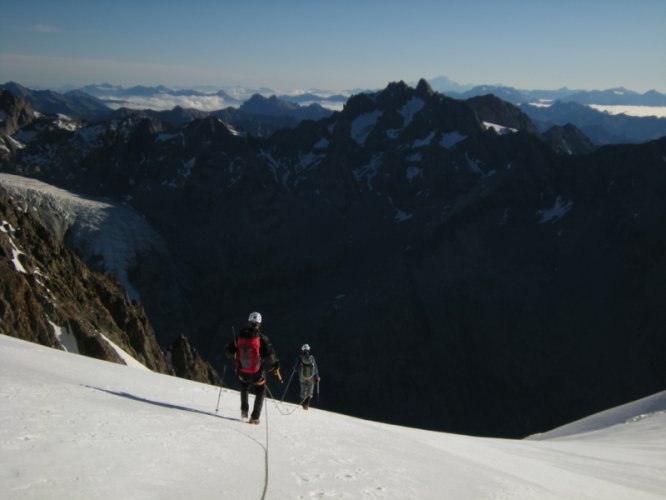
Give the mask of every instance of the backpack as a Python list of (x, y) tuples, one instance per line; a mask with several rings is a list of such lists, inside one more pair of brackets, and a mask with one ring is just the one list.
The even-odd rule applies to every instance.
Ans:
[(237, 347), (237, 353), (238, 371), (243, 373), (252, 374), (256, 373), (260, 370), (262, 362), (260, 352), (260, 345), (261, 341), (259, 335), (250, 338), (239, 336), (236, 341)]
[(315, 373), (314, 361), (314, 357), (311, 355), (305, 356), (301, 355), (300, 357), (299, 376), (301, 380), (308, 380), (313, 378)]

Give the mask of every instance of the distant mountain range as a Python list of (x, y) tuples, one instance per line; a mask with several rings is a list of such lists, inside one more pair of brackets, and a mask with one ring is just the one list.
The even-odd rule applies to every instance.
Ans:
[(666, 95), (653, 90), (648, 91), (643, 94), (623, 88), (614, 88), (603, 90), (580, 90), (564, 88), (552, 90), (523, 90), (501, 85), (462, 86), (444, 77), (438, 77), (429, 81), (433, 89), (454, 97), (463, 99), (479, 95), (492, 94), (502, 99), (517, 105), (531, 103), (559, 101), (570, 102), (576, 102), (581, 104), (641, 106), (666, 106)]
[[(181, 89), (177, 91), (160, 85), (152, 87), (138, 86), (127, 88), (108, 84), (90, 85), (61, 94), (50, 90), (32, 90), (10, 81), (0, 87), (24, 99), (43, 113), (62, 113), (77, 119), (93, 121), (112, 116), (123, 116), (139, 112), (144, 116), (151, 116), (175, 125), (210, 115), (219, 117), (239, 130), (258, 136), (267, 136), (282, 128), (295, 126), (304, 119), (320, 119), (342, 109), (350, 96), (343, 94), (317, 93), (309, 92), (292, 95), (275, 95), (271, 89), (235, 89), (211, 91)], [(583, 91), (564, 88), (556, 90), (520, 90), (503, 86), (462, 86), (445, 77), (432, 78), (437, 85), (432, 88), (455, 98), (464, 99), (491, 94), (521, 107), (543, 133), (554, 125), (574, 125), (589, 137), (595, 145), (646, 142), (666, 135), (666, 118), (614, 115), (593, 109), (589, 105), (628, 106), (666, 106), (666, 95), (651, 91), (641, 94), (625, 89), (612, 89), (601, 91)]]
[[(45, 114), (11, 92), (1, 92), (0, 171), (35, 178), (75, 193), (109, 198), (140, 213), (164, 242), (159, 251), (142, 251), (126, 273), (162, 347), (185, 335), (200, 354), (220, 371), (227, 362), (222, 353), (233, 326), (241, 327), (251, 310), (258, 310), (286, 371), (305, 341), (314, 348), (327, 389), (320, 406), (358, 416), (422, 427), (475, 434), (523, 436), (663, 389), (666, 311), (666, 137), (639, 144), (594, 145), (575, 125), (555, 125), (543, 131), (521, 107), (490, 94), (458, 99), (436, 92), (423, 80), (414, 87), (395, 81), (382, 90), (352, 95), (341, 110), (263, 135), (251, 134), (212, 112), (171, 124), (160, 115), (124, 110), (94, 122)], [(110, 260), (98, 251), (82, 254), (94, 266)], [(283, 107), (276, 99), (262, 97), (247, 105)], [(13, 256), (9, 241), (1, 251)]]
[(596, 145), (628, 143), (640, 143), (666, 136), (666, 117), (660, 117), (649, 116), (641, 117), (622, 114), (614, 115), (596, 110), (578, 102), (565, 100), (557, 101), (549, 106), (537, 106), (526, 103), (518, 105), (534, 122), (543, 132), (555, 125), (573, 124), (591, 139)]
[(69, 91), (63, 94), (49, 90), (32, 90), (14, 82), (9, 82), (4, 84), (0, 85), (0, 90), (5, 90), (20, 98), (24, 99), (41, 112), (47, 114), (65, 114), (74, 118), (87, 119), (92, 120), (103, 117), (109, 114), (110, 108), (102, 101), (80, 90), (75, 90)]

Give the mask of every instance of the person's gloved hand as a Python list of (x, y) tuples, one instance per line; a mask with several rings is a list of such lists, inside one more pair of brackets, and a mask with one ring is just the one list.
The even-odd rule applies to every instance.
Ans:
[(317, 383), (321, 381), (319, 380), (321, 380), (319, 376), (315, 376), (314, 379), (314, 381)]

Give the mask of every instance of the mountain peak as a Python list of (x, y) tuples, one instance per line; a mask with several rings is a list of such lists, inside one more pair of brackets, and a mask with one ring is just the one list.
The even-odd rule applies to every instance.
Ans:
[(486, 94), (465, 100), (475, 111), (481, 121), (500, 125), (520, 130), (525, 130), (532, 133), (537, 133), (536, 127), (527, 115), (516, 106), (508, 102), (501, 99), (493, 94)]
[(401, 80), (397, 82), (390, 82), (385, 89), (384, 92), (395, 93), (399, 93), (404, 92), (410, 89), (410, 87), (402, 80)]
[(300, 107), (293, 103), (284, 100), (272, 95), (268, 98), (255, 92), (244, 104), (240, 106), (239, 110), (245, 113), (266, 116), (280, 116), (298, 109)]
[(433, 95), (435, 93), (431, 86), (430, 85), (424, 78), (420, 79), (417, 85), (416, 90), (418, 95), (425, 98), (426, 97)]

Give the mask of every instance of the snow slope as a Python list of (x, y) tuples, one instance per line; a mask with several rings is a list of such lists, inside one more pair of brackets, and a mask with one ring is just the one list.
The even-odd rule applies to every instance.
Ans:
[[(59, 351), (0, 335), (0, 498), (5, 499), (249, 499), (343, 498), (444, 499), (653, 499), (666, 497), (666, 393), (662, 392), (636, 405), (612, 410), (554, 438), (544, 434), (536, 440), (506, 440), (469, 437), (386, 425), (313, 409), (306, 412), (299, 407), (268, 400), (259, 427), (238, 421), (239, 396), (236, 392)], [(279, 397), (283, 387), (271, 380), (272, 391)], [(322, 394), (334, 389), (322, 381)], [(638, 418), (634, 411), (651, 410)]]

